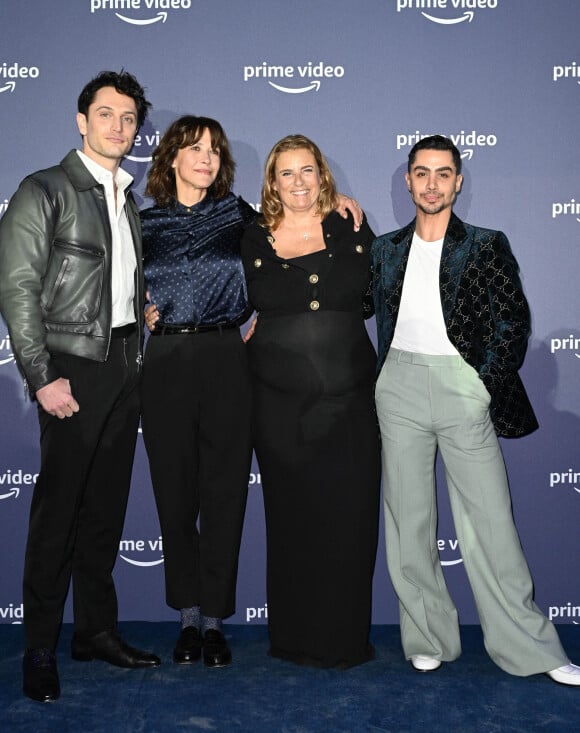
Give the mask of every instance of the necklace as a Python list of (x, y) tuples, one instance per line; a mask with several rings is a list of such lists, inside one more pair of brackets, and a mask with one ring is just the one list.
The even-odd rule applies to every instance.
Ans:
[(310, 237), (310, 232), (308, 231), (306, 232), (304, 232), (302, 236), (305, 241), (309, 239)]

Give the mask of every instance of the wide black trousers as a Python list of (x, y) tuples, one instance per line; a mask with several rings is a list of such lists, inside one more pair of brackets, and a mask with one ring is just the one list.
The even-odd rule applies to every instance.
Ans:
[(267, 541), (267, 590), (270, 655), (298, 663), (319, 667), (349, 667), (371, 660), (375, 652), (369, 642), (372, 602), (372, 584), (378, 537), (380, 474), (380, 444), (373, 397), (375, 353), (359, 313), (320, 311), (313, 313), (301, 313), (265, 318), (260, 314), (256, 330), (248, 345), (253, 382), (254, 443), (263, 485)]
[(158, 335), (149, 337), (144, 363), (142, 424), (162, 534), (165, 566), (166, 598), (168, 605), (178, 609), (200, 606), (203, 616), (224, 618), (234, 613), (239, 549), (246, 504), (251, 457), (250, 412), (251, 400), (246, 348), (237, 329), (194, 334)]
[(124, 523), (139, 420), (139, 384), (140, 372), (138, 340), (136, 333), (126, 338), (112, 339), (109, 357), (105, 363), (63, 354), (52, 355), (62, 376), (70, 380), (72, 393), (81, 407), (77, 414), (61, 420), (52, 416), (39, 407), (41, 467), (32, 498), (23, 585), (24, 621), (26, 643), (29, 648), (47, 647), (54, 650), (57, 642), (64, 606), (72, 577), (75, 631), (90, 635), (115, 626), (117, 619), (117, 599), (112, 575)]

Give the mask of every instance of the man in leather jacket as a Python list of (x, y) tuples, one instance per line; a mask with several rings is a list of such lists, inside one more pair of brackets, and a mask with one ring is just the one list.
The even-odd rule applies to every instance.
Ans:
[(119, 167), (150, 107), (136, 78), (125, 72), (103, 72), (86, 85), (79, 97), (77, 119), (83, 150), (72, 150), (59, 165), (27, 176), (19, 187), (0, 222), (0, 309), (8, 327), (14, 353), (30, 392), (37, 400), (40, 426), (41, 465), (32, 500), (24, 572), (23, 594), (26, 647), (23, 662), (23, 694), (43, 702), (55, 700), (61, 694), (55, 653), (68, 588), (72, 578), (75, 629), (72, 644), (72, 657), (82, 661), (100, 659), (121, 667), (157, 666), (159, 658), (128, 646), (116, 632), (117, 602), (112, 574), (124, 522), (139, 419), (139, 384), (141, 367), (143, 287), (140, 225), (137, 209), (129, 189), (132, 178)]
[(516, 437), (533, 431), (538, 425), (518, 373), (524, 357), (530, 329), (529, 308), (519, 279), (519, 269), (504, 233), (463, 223), (451, 210), (462, 183), (460, 153), (449, 139), (435, 134), (420, 141), (410, 150), (406, 183), (416, 208), (416, 217), (408, 226), (375, 239), (372, 249), (380, 374), (376, 386), (376, 402), (382, 437), (383, 478), (387, 557), (391, 578), (400, 603), (401, 635), (405, 654), (417, 671), (432, 672), (461, 654), (457, 612), (446, 586), (437, 551), (437, 509), (434, 460), (439, 449), (445, 467), (448, 491), (459, 544), (480, 617), (486, 649), (497, 666), (514, 675), (546, 673), (558, 683), (580, 686), (580, 667), (569, 663), (554, 627), (533, 601), (533, 584), (512, 517), (509, 487), (497, 435)]

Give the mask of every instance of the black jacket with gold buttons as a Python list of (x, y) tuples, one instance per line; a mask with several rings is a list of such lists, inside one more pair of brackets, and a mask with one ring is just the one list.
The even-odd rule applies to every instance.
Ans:
[[(365, 218), (358, 233), (354, 232), (352, 215), (345, 219), (333, 211), (322, 223), (323, 233), (326, 246), (325, 256), (314, 272), (309, 270), (308, 258), (283, 259), (275, 252), (275, 237), (258, 221), (248, 227), (242, 240), (241, 249), (251, 306), (264, 317), (321, 310), (337, 310), (355, 312), (359, 309), (363, 317), (368, 318), (374, 314), (370, 270), (370, 248), (374, 235)], [(284, 292), (285, 297), (280, 299), (279, 292)]]

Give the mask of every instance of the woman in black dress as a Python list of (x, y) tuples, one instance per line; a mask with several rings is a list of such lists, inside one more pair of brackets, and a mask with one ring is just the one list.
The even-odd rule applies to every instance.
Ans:
[(370, 291), (369, 249), (374, 236), (365, 219), (357, 234), (351, 223), (334, 213), (336, 190), (328, 165), (315, 143), (300, 135), (291, 135), (276, 144), (267, 159), (262, 196), (262, 217), (247, 229), (242, 240), (242, 254), (250, 302), (258, 314), (255, 330), (248, 344), (254, 401), (254, 442), (263, 482), (267, 535), (267, 593), (271, 655), (303, 664), (322, 667), (349, 667), (373, 659), (374, 653), (369, 641), (372, 581), (377, 543), (380, 470), (380, 449), (373, 399), (376, 356), (363, 321), (373, 313)]

